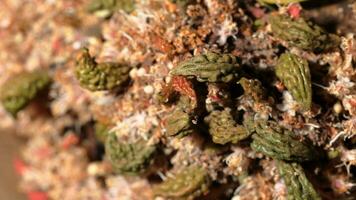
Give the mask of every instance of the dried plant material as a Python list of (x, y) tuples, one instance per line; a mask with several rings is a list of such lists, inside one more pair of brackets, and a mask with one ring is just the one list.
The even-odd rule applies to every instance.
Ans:
[(177, 109), (169, 115), (165, 122), (166, 124), (165, 129), (166, 127), (166, 134), (169, 136), (174, 136), (183, 137), (193, 132), (191, 119), (189, 115), (189, 114), (180, 109)]
[(283, 178), (288, 190), (288, 200), (319, 200), (321, 199), (313, 187), (314, 186), (310, 183), (305, 175), (303, 168), (298, 164), (296, 163), (288, 163), (283, 161), (277, 160), (276, 163), (280, 174)]
[(308, 0), (257, 0), (262, 3), (273, 4), (278, 4), (282, 5), (286, 4), (297, 3), (306, 1)]
[(281, 55), (279, 59), (275, 70), (277, 77), (281, 80), (293, 97), (305, 110), (311, 109), (312, 100), (311, 77), (308, 62), (300, 57), (290, 53), (286, 53)]
[(196, 101), (196, 95), (195, 91), (193, 87), (193, 85), (189, 80), (182, 76), (174, 76), (172, 79), (172, 87), (177, 91), (183, 95), (185, 95), (192, 99)]
[(142, 140), (137, 141), (132, 143), (118, 140), (116, 134), (109, 134), (106, 140), (105, 147), (108, 157), (112, 164), (113, 168), (116, 173), (123, 174), (137, 175), (141, 173), (146, 172), (145, 171), (152, 161), (153, 156), (156, 150), (155, 146), (149, 145), (146, 141)]
[(123, 10), (128, 13), (132, 12), (135, 8), (135, 1), (133, 0), (92, 0), (88, 6), (88, 11), (91, 12), (101, 12), (100, 16), (106, 17), (112, 15), (115, 11), (122, 10)]
[(75, 70), (76, 76), (79, 81), (81, 86), (91, 91), (112, 90), (117, 89), (121, 90), (124, 85), (129, 81), (129, 74), (131, 67), (123, 64), (115, 63), (97, 63), (94, 57), (91, 57), (88, 49), (83, 49), (80, 57), (77, 61)]
[(323, 29), (318, 26), (306, 21), (302, 18), (293, 19), (286, 15), (270, 15), (269, 18), (269, 22), (271, 25), (272, 31), (274, 36), (278, 38), (287, 42), (290, 47), (297, 47), (304, 50), (313, 51), (322, 51), (337, 47), (340, 43), (340, 38), (335, 35), (326, 33)]
[(247, 138), (250, 134), (249, 133), (242, 125), (238, 125), (234, 120), (232, 115), (231, 114), (231, 109), (227, 108), (226, 107), (223, 111), (219, 111), (217, 110), (213, 111), (205, 118), (205, 122), (209, 125), (209, 132), (212, 137), (213, 142), (219, 144), (225, 144), (230, 142), (232, 143), (236, 143), (242, 140)]
[(5, 110), (14, 116), (21, 110), (27, 106), (35, 97), (48, 87), (51, 82), (51, 79), (46, 71), (35, 71), (33, 72), (23, 72), (12, 77), (4, 83), (1, 87), (0, 100)]
[(158, 185), (154, 186), (154, 192), (156, 196), (166, 197), (167, 198), (192, 200), (208, 192), (210, 184), (210, 179), (208, 173), (205, 169), (201, 167), (196, 165), (192, 165), (181, 169), (182, 170), (176, 173), (171, 177), (166, 177), (168, 178)]
[(294, 161), (300, 162), (318, 159), (320, 156), (317, 151), (311, 143), (307, 140), (301, 141), (290, 131), (280, 126), (276, 122), (270, 121), (256, 120), (254, 127), (255, 134), (252, 135), (253, 141), (251, 144), (251, 146), (255, 151), (260, 152), (267, 156), (281, 160)]
[(187, 76), (189, 78), (195, 77), (198, 81), (203, 82), (230, 82), (233, 78), (237, 76), (236, 71), (239, 66), (235, 57), (229, 54), (221, 54), (210, 52), (209, 53), (194, 57), (188, 60), (181, 63), (175, 68), (169, 72), (173, 75)]
[(252, 97), (254, 101), (259, 102), (261, 102), (264, 98), (265, 94), (261, 83), (259, 80), (255, 79), (248, 79), (244, 77), (242, 77), (239, 82), (247, 95)]

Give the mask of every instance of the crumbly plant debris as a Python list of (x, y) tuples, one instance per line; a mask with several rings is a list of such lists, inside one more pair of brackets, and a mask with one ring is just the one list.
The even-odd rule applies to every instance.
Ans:
[(356, 82), (355, 51), (356, 5), (354, 1), (248, 0), (95, 0), (60, 1), (38, 0), (34, 1), (2, 0), (0, 4), (0, 45), (0, 82), (1, 88), (0, 127), (17, 131), (12, 133), (28, 140), (13, 163), (20, 177), (19, 188), (32, 200), (37, 194), (45, 199), (62, 200), (82, 199), (133, 200), (217, 199), (222, 200), (353, 199), (356, 194)]

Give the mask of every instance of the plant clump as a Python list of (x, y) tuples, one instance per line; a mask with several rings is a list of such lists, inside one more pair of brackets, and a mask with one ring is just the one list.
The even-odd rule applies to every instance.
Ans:
[(340, 40), (338, 36), (325, 32), (322, 28), (316, 25), (309, 22), (302, 18), (293, 19), (286, 15), (270, 15), (269, 17), (269, 21), (274, 36), (288, 43), (289, 47), (297, 47), (304, 50), (311, 51), (323, 51), (331, 49), (336, 47), (340, 44)]
[(43, 91), (47, 89), (51, 82), (51, 79), (46, 71), (35, 71), (31, 72), (23, 72), (12, 77), (4, 83), (1, 87), (0, 101), (1, 101), (6, 111), (7, 111), (14, 116), (25, 107)]
[(170, 72), (173, 76), (174, 75), (186, 76), (190, 78), (195, 77), (198, 81), (203, 82), (228, 82), (232, 80), (237, 76), (236, 72), (239, 66), (235, 57), (229, 54), (221, 54), (210, 52), (196, 57), (194, 57), (181, 63), (175, 68)]
[(312, 98), (311, 77), (309, 67), (307, 60), (301, 58), (293, 54), (289, 53), (283, 53), (280, 57), (276, 66), (276, 76), (278, 77), (291, 93), (293, 97), (305, 110), (310, 110), (312, 102)]
[(196, 198), (203, 194), (207, 193), (211, 182), (209, 178), (208, 173), (205, 169), (201, 167), (196, 165), (192, 165), (181, 169), (180, 171), (169, 177), (163, 182), (155, 186), (153, 190), (156, 196), (159, 196), (167, 198), (179, 199), (183, 200), (184, 199), (191, 200)]
[(152, 162), (153, 157), (156, 150), (156, 146), (147, 144), (147, 141), (141, 140), (134, 142), (126, 142), (118, 140), (115, 134), (109, 134), (106, 140), (105, 147), (107, 155), (113, 166), (113, 170), (117, 173), (122, 174), (127, 174), (136, 175), (142, 173), (144, 173), (147, 168)]
[(247, 132), (243, 125), (238, 125), (233, 118), (231, 114), (231, 109), (227, 108), (226, 107), (223, 111), (215, 110), (210, 113), (205, 119), (205, 120), (209, 127), (209, 132), (212, 137), (213, 142), (218, 144), (222, 144), (223, 145), (230, 142), (232, 143), (236, 143), (240, 141), (241, 140), (246, 139), (250, 135), (248, 131)]
[(109, 62), (101, 63), (97, 63), (94, 57), (91, 57), (88, 49), (83, 49), (80, 58), (77, 60), (75, 72), (77, 78), (81, 86), (91, 91), (98, 91), (107, 90), (122, 89), (129, 80), (130, 79), (129, 74), (131, 67), (124, 64), (114, 63)]

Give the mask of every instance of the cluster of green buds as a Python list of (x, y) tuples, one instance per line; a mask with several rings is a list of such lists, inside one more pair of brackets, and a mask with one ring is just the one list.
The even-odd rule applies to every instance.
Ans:
[(306, 140), (301, 141), (295, 136), (293, 132), (286, 129), (280, 126), (274, 121), (256, 120), (254, 122), (254, 130), (252, 130), (256, 133), (252, 135), (253, 141), (251, 144), (252, 149), (265, 155), (276, 159), (299, 162), (308, 161), (316, 159), (320, 156), (318, 152), (311, 143), (310, 141)]
[(91, 12), (101, 12), (101, 16), (108, 17), (106, 16), (111, 16), (114, 12), (119, 10), (123, 10), (128, 13), (132, 12), (135, 8), (135, 0), (92, 0), (88, 7), (88, 11)]
[(123, 89), (123, 86), (130, 80), (129, 73), (132, 67), (123, 64), (107, 62), (103, 63), (97, 63), (94, 57), (91, 57), (88, 49), (84, 48), (80, 57), (77, 61), (75, 70), (76, 76), (79, 81), (81, 86), (91, 91), (111, 90), (118, 89)]
[(21, 110), (27, 106), (33, 99), (37, 97), (40, 93), (48, 88), (51, 82), (51, 79), (46, 71), (35, 71), (31, 72), (23, 72), (11, 78), (6, 82), (2, 85), (1, 89), (0, 100), (5, 110), (14, 116)]
[(174, 136), (183, 137), (193, 132), (192, 125), (192, 120), (188, 113), (185, 112), (181, 109), (177, 108), (175, 111), (170, 114), (166, 120), (166, 134), (169, 136)]
[(153, 158), (156, 151), (156, 146), (147, 144), (147, 142), (142, 139), (132, 143), (127, 142), (118, 140), (116, 134), (110, 133), (106, 139), (105, 147), (105, 151), (108, 157), (112, 164), (115, 173), (133, 175), (144, 173), (152, 162), (153, 162)]
[(229, 82), (237, 76), (236, 71), (239, 67), (235, 56), (228, 54), (221, 54), (210, 52), (209, 53), (194, 57), (188, 60), (181, 63), (169, 73), (173, 74), (171, 75), (176, 75), (185, 76), (189, 78), (193, 78), (195, 77), (198, 81), (203, 82)]
[(209, 126), (209, 132), (212, 137), (213, 142), (218, 144), (222, 144), (223, 145), (230, 142), (232, 143), (236, 143), (242, 140), (247, 138), (250, 134), (242, 125), (238, 125), (233, 118), (231, 114), (231, 109), (226, 107), (223, 111), (215, 110), (210, 113), (206, 118), (205, 116), (205, 121)]
[(285, 183), (287, 187), (288, 193), (288, 200), (319, 200), (321, 199), (307, 178), (302, 167), (297, 163), (290, 163), (278, 160), (276, 160), (276, 163), (280, 174), (284, 180)]
[(269, 21), (274, 36), (278, 38), (287, 42), (290, 47), (297, 47), (304, 50), (313, 51), (322, 51), (330, 49), (336, 47), (340, 44), (340, 40), (338, 36), (331, 34), (326, 33), (322, 28), (316, 25), (309, 23), (302, 18), (293, 19), (286, 15), (272, 15), (269, 17)]
[(279, 78), (291, 93), (293, 97), (301, 106), (305, 110), (310, 110), (312, 102), (312, 98), (311, 77), (309, 67), (307, 60), (290, 53), (285, 53), (281, 55), (278, 61), (275, 72), (277, 77)]
[(153, 188), (155, 196), (159, 196), (171, 199), (192, 200), (208, 192), (208, 189), (210, 185), (211, 181), (207, 171), (203, 168), (199, 166), (195, 165), (191, 165), (182, 169), (177, 173), (172, 176), (174, 177), (169, 177), (161, 183), (157, 185)]

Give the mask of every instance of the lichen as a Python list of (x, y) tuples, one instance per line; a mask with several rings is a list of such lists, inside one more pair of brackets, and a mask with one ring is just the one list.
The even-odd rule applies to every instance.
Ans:
[(121, 174), (137, 175), (145, 172), (148, 166), (152, 163), (154, 154), (156, 150), (156, 147), (147, 143), (147, 142), (143, 140), (139, 140), (135, 142), (131, 143), (123, 141), (118, 140), (115, 134), (111, 133), (107, 137), (105, 145), (106, 155), (107, 153), (108, 157), (112, 164), (114, 172)]
[(269, 22), (271, 25), (272, 31), (274, 36), (280, 39), (285, 41), (292, 47), (297, 47), (304, 50), (313, 51), (322, 51), (337, 47), (340, 43), (339, 37), (335, 35), (326, 33), (323, 29), (316, 25), (306, 21), (302, 18), (293, 19), (286, 15), (270, 15), (269, 18)]
[(285, 185), (287, 186), (288, 194), (288, 200), (319, 200), (321, 199), (315, 190), (313, 186), (308, 180), (306, 176), (302, 167), (297, 163), (288, 163), (283, 161), (277, 160), (276, 162), (280, 175), (283, 177)]
[(301, 141), (295, 136), (293, 132), (286, 129), (282, 127), (275, 122), (271, 121), (259, 120), (254, 120), (254, 128), (255, 134), (252, 135), (253, 141), (251, 144), (252, 149), (265, 155), (270, 157), (282, 160), (292, 161), (296, 161), (300, 162), (318, 159), (321, 156), (312, 144), (306, 139)]
[(1, 87), (0, 100), (6, 111), (15, 116), (18, 112), (24, 108), (36, 97), (50, 85), (51, 79), (46, 71), (42, 71), (38, 70), (39, 71), (27, 72), (23, 72), (12, 77), (8, 80)]
[(276, 66), (275, 72), (277, 76), (283, 83), (291, 93), (293, 97), (305, 110), (310, 110), (312, 102), (312, 98), (311, 77), (308, 62), (304, 59), (293, 54), (289, 53), (283, 53), (280, 57)]
[(130, 80), (129, 74), (131, 67), (124, 64), (107, 62), (103, 63), (97, 63), (94, 57), (91, 57), (88, 49), (84, 48), (79, 59), (77, 61), (75, 71), (76, 76), (79, 81), (80, 85), (85, 88), (92, 91), (113, 90), (115, 89), (122, 90), (125, 85)]
[(178, 173), (176, 173), (171, 177), (167, 177), (167, 179), (163, 182), (155, 186), (153, 190), (156, 196), (158, 196), (180, 200), (192, 200), (208, 192), (209, 187), (211, 182), (208, 173), (205, 169), (201, 167), (196, 165), (192, 165), (181, 169)]
[(236, 72), (239, 66), (235, 57), (229, 54), (221, 54), (210, 52), (205, 54), (194, 57), (179, 64), (176, 68), (172, 69), (170, 73), (173, 75), (187, 76), (189, 78), (195, 77), (198, 81), (203, 82), (228, 82), (238, 75)]
[(205, 119), (205, 122), (208, 124), (209, 128), (209, 132), (212, 137), (213, 142), (219, 144), (225, 144), (230, 142), (232, 143), (236, 143), (242, 140), (247, 138), (250, 134), (249, 133), (242, 125), (238, 125), (234, 120), (232, 115), (231, 114), (231, 110), (230, 108), (226, 108), (222, 111), (216, 110), (211, 112)]

